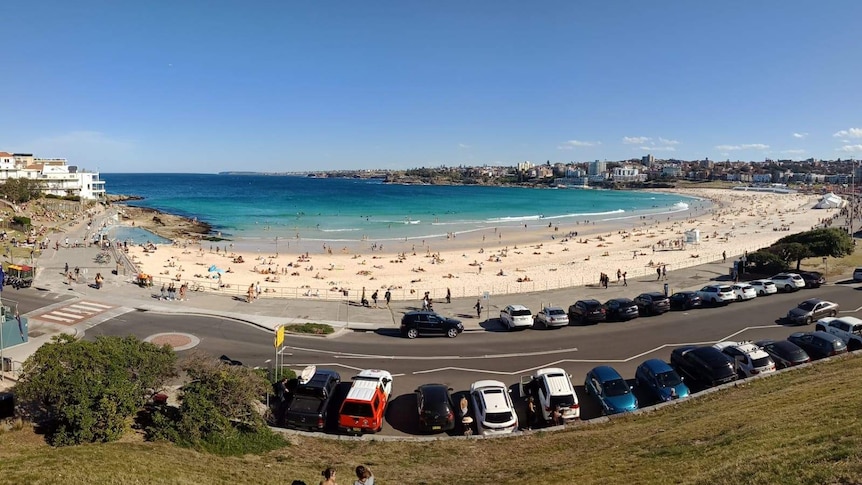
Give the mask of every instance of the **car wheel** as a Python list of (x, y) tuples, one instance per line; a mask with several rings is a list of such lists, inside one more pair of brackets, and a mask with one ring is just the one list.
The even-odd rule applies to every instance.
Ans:
[(851, 340), (848, 345), (848, 350), (852, 352), (852, 351), (856, 351), (862, 349), (862, 343), (856, 340)]
[(794, 289), (793, 288), (792, 286), (788, 284), (787, 286), (786, 284), (784, 288), (786, 292), (790, 292)]
[(414, 328), (409, 328), (411, 329), (408, 329), (406, 334), (407, 338), (411, 339), (415, 339), (418, 335), (419, 334), (418, 329)]
[(738, 301), (742, 301), (742, 297), (739, 295), (737, 295), (736, 300)]
[(808, 316), (805, 323), (809, 325), (813, 323), (813, 318), (812, 316)]
[(838, 312), (834, 310), (829, 313), (830, 318), (831, 317), (836, 317), (837, 313)]
[(447, 330), (447, 335), (449, 338), (453, 338), (457, 337), (458, 333), (458, 332), (457, 328), (453, 327), (452, 327)]

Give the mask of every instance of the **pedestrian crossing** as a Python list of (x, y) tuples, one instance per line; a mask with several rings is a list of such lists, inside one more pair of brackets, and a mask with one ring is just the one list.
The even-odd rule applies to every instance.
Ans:
[(30, 317), (50, 322), (65, 325), (73, 325), (103, 313), (116, 307), (117, 306), (88, 301), (80, 301)]

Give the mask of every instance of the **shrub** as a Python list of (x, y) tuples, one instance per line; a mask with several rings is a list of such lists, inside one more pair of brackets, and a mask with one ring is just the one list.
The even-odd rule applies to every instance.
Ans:
[(787, 269), (787, 262), (778, 255), (772, 252), (768, 249), (763, 249), (749, 254), (747, 258), (747, 267), (757, 273), (778, 273)]
[(303, 324), (292, 324), (284, 326), (286, 331), (296, 333), (323, 335), (334, 333), (334, 329), (331, 325), (307, 322)]
[(161, 387), (168, 377), (174, 376), (175, 354), (168, 346), (159, 347), (132, 337), (99, 337), (94, 341), (78, 341), (66, 334), (52, 338), (51, 342), (44, 345), (25, 361), (17, 389), (18, 397), (24, 411), (46, 428), (49, 444), (60, 445), (114, 441), (127, 430), (130, 419), (145, 403), (155, 388)]

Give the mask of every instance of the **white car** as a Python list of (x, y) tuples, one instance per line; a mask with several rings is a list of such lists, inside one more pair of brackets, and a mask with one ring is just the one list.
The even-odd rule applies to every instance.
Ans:
[(849, 351), (854, 351), (862, 349), (862, 319), (854, 317), (846, 316), (841, 318), (827, 317), (823, 318), (817, 321), (816, 330), (830, 333), (840, 338), (847, 346)]
[(743, 377), (748, 377), (775, 372), (776, 368), (775, 364), (769, 354), (759, 347), (749, 342), (739, 342), (726, 341), (718, 343), (712, 346), (734, 360), (734, 367), (739, 375)]
[(561, 416), (564, 421), (576, 419), (580, 416), (579, 402), (569, 375), (562, 368), (544, 368), (536, 371), (533, 380), (541, 415), (545, 421), (551, 421), (553, 412), (556, 406), (560, 407)]
[(502, 382), (493, 380), (482, 380), (472, 383), (470, 390), (470, 394), (473, 405), (474, 416), (478, 434), (482, 435), (503, 434), (511, 433), (518, 428), (518, 418), (507, 387)]
[(736, 300), (736, 296), (732, 288), (726, 285), (709, 285), (700, 289), (697, 293), (705, 304), (711, 304), (715, 305), (722, 304), (726, 304)]
[(747, 283), (754, 288), (758, 296), (763, 296), (777, 293), (778, 290), (774, 282), (770, 280), (755, 280)]
[(569, 323), (568, 315), (564, 309), (560, 307), (545, 307), (534, 316), (535, 323), (540, 325), (546, 328), (567, 326)]
[(500, 311), (500, 317), (501, 323), (511, 330), (528, 328), (533, 325), (533, 317), (531, 311), (526, 307), (522, 305), (509, 305)]
[(749, 300), (753, 299), (757, 297), (757, 292), (753, 286), (747, 283), (737, 283), (730, 286), (733, 290), (735, 297), (737, 301)]
[(801, 276), (795, 273), (780, 273), (768, 279), (774, 282), (779, 291), (789, 292), (798, 290), (805, 287), (805, 281)]

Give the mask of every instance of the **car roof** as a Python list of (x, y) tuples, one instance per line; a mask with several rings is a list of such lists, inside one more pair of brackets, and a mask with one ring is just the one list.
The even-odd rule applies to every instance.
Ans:
[(826, 301), (819, 298), (809, 298), (800, 303), (800, 304), (805, 303), (807, 303), (816, 304), (824, 301)]
[(425, 384), (418, 387), (416, 390), (424, 396), (429, 397), (443, 397), (447, 395), (449, 390), (448, 386), (441, 384)]
[(545, 312), (546, 311), (553, 311), (557, 310), (562, 311), (564, 312), (563, 308), (558, 306), (548, 306), (544, 307)]
[(642, 296), (659, 297), (663, 298), (665, 297), (664, 293), (658, 292), (646, 292), (639, 295)]
[(604, 382), (618, 379), (622, 379), (621, 375), (612, 367), (608, 366), (600, 366), (593, 368), (590, 372), (597, 377), (600, 381)]
[(383, 370), (375, 369), (367, 369), (362, 371), (352, 379), (356, 380), (357, 378), (380, 379), (392, 379), (391, 373), (387, 371)]
[(850, 325), (857, 325), (862, 324), (862, 319), (855, 317), (849, 316), (846, 316), (837, 318), (834, 319)]
[(762, 284), (764, 285), (773, 284), (774, 286), (774, 282), (768, 279), (761, 279), (757, 280), (753, 280), (748, 283), (754, 285), (758, 285)]
[(579, 300), (575, 303), (582, 302), (586, 304), (597, 305), (601, 305), (601, 304), (598, 300), (594, 299), (582, 299), (584, 300)]
[(756, 345), (750, 342), (744, 342), (735, 346), (737, 349), (746, 354), (752, 359), (757, 359), (769, 356), (766, 352)]
[(842, 341), (839, 337), (835, 336), (830, 333), (822, 331), (815, 331), (813, 332), (795, 332), (791, 334), (788, 338), (799, 338), (803, 337), (807, 335), (812, 335), (812, 336), (830, 341)]
[(751, 284), (750, 284), (746, 282), (740, 282), (735, 284), (731, 286), (735, 287), (739, 287), (744, 288), (751, 287)]
[(424, 314), (425, 315), (431, 315), (436, 314), (436, 312), (424, 310), (413, 310), (415, 311), (410, 311), (405, 313), (405, 316), (410, 315), (420, 315)]
[(523, 305), (517, 304), (513, 304), (515, 305), (508, 305), (508, 309), (509, 308), (514, 311), (522, 310), (526, 310), (529, 311), (529, 309)]
[(630, 304), (634, 302), (630, 298), (620, 297), (618, 298), (614, 298), (610, 299), (605, 303), (609, 303), (612, 301), (616, 301), (622, 304)]
[[(557, 396), (558, 395), (570, 395), (574, 394), (574, 390), (570, 380), (565, 372), (558, 373), (546, 373), (541, 375), (546, 381), (551, 395)], [(561, 371), (563, 369), (556, 369)]]
[(474, 382), (471, 386), (471, 391), (480, 390), (486, 388), (500, 388), (507, 389), (505, 384), (503, 382), (495, 380), (482, 380)]
[(660, 359), (650, 359), (639, 365), (650, 370), (654, 373), (661, 373), (673, 370), (671, 366), (664, 361)]
[(674, 295), (696, 295), (696, 292), (687, 290), (683, 291), (679, 291), (674, 293)]
[(719, 350), (711, 346), (707, 346), (703, 347), (697, 347), (691, 350), (691, 352), (701, 359), (705, 361), (706, 363), (711, 364), (721, 360), (728, 362), (730, 358), (723, 353)]

